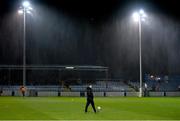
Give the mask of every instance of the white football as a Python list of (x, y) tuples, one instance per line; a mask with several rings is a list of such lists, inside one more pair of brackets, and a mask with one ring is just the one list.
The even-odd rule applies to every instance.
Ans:
[(99, 106), (96, 108), (99, 110), (101, 110), (101, 107)]

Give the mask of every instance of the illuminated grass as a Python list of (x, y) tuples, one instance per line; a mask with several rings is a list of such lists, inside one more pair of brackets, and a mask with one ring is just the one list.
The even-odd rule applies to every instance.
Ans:
[(102, 110), (96, 114), (93, 112), (91, 107), (89, 107), (89, 112), (84, 114), (84, 109), (86, 100), (85, 98), (73, 97), (24, 97), (26, 98), (18, 97), (0, 97), (0, 120), (180, 120), (180, 98), (168, 98), (170, 97), (164, 98), (122, 98), (124, 97), (119, 98), (101, 97), (103, 98), (95, 97), (95, 103), (96, 107), (101, 105)]

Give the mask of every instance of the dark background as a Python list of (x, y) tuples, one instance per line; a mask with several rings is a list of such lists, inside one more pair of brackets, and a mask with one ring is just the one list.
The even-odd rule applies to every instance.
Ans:
[[(138, 78), (139, 74), (139, 63), (138, 28), (137, 24), (133, 22), (131, 16), (134, 10), (144, 9), (148, 16), (147, 21), (142, 24), (142, 50), (143, 74), (147, 73), (154, 74), (180, 74), (180, 47), (179, 49), (180, 41), (180, 16), (178, 0), (30, 0), (34, 9), (31, 15), (27, 15), (26, 31), (27, 35), (26, 43), (27, 51), (27, 65), (97, 65), (110, 67), (110, 78), (118, 78), (123, 75), (129, 78)], [(17, 14), (17, 11), (21, 3), (21, 0), (0, 0), (0, 65), (22, 65), (23, 45), (23, 17)]]

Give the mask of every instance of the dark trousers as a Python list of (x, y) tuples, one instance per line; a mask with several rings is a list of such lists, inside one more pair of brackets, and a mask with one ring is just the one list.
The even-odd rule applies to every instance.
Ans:
[(23, 98), (25, 96), (25, 92), (23, 90), (22, 92)]
[(86, 107), (85, 106), (85, 111), (86, 113), (89, 105), (90, 103), (92, 107), (95, 113), (96, 113), (95, 104), (94, 106), (94, 101), (92, 100), (87, 100)]

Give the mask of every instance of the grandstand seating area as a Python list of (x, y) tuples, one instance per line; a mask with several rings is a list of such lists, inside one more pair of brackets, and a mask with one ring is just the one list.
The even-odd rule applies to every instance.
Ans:
[(180, 76), (170, 76), (166, 79), (165, 79), (161, 76), (159, 76), (159, 79), (153, 79), (155, 78), (151, 79), (151, 78), (145, 80), (146, 84), (147, 83), (149, 90), (156, 91), (179, 91), (180, 85)]
[[(119, 91), (133, 91), (135, 90), (124, 83), (120, 81), (110, 81), (106, 83), (105, 81), (97, 81), (97, 82), (92, 84), (93, 90), (97, 92), (112, 91), (114, 92)], [(58, 91), (62, 92), (63, 91), (67, 91), (78, 92), (85, 91), (87, 86), (90, 86), (86, 84), (82, 84), (84, 85), (69, 85), (68, 88), (64, 86), (55, 86), (51, 85), (45, 86), (26, 86), (28, 90), (45, 91)], [(0, 87), (4, 90), (9, 90), (13, 91), (14, 90), (18, 90), (19, 88), (19, 86), (2, 86)]]
[[(168, 78), (164, 76), (158, 76), (156, 77), (151, 78), (149, 77), (145, 77), (143, 85), (143, 89), (144, 87), (145, 82), (147, 85), (147, 89), (150, 91), (180, 91), (180, 76), (168, 76)], [(139, 91), (139, 86), (140, 86), (138, 81), (134, 81), (130, 80), (132, 81), (128, 81), (128, 84), (137, 91), (138, 89)]]
[[(50, 84), (42, 85), (26, 85), (28, 92), (29, 93), (34, 92), (32, 93), (41, 92), (85, 92), (87, 87), (87, 86), (92, 85), (93, 89), (93, 91), (98, 93), (103, 92), (120, 92), (124, 93), (128, 92), (138, 92), (139, 90), (139, 81), (127, 81), (115, 79), (108, 80), (104, 79), (105, 80), (98, 79), (97, 80), (93, 80), (89, 81), (85, 80), (72, 80), (74, 81), (69, 80), (60, 82), (59, 83), (58, 85), (48, 85)], [(143, 88), (145, 83), (147, 84), (147, 90), (153, 92), (173, 92), (180, 91), (180, 76), (168, 76), (168, 79), (166, 76), (166, 78), (162, 76), (158, 76), (157, 75), (158, 79), (155, 77), (152, 78), (148, 77), (144, 79)], [(16, 92), (16, 94), (19, 90), (20, 86), (19, 84), (17, 85), (1, 85), (0, 87), (0, 91), (2, 90), (7, 92), (11, 95), (13, 95), (12, 92)], [(163, 95), (164, 95), (164, 93), (160, 94)], [(71, 81), (71, 83), (68, 82)], [(121, 94), (124, 95), (126, 94)]]

